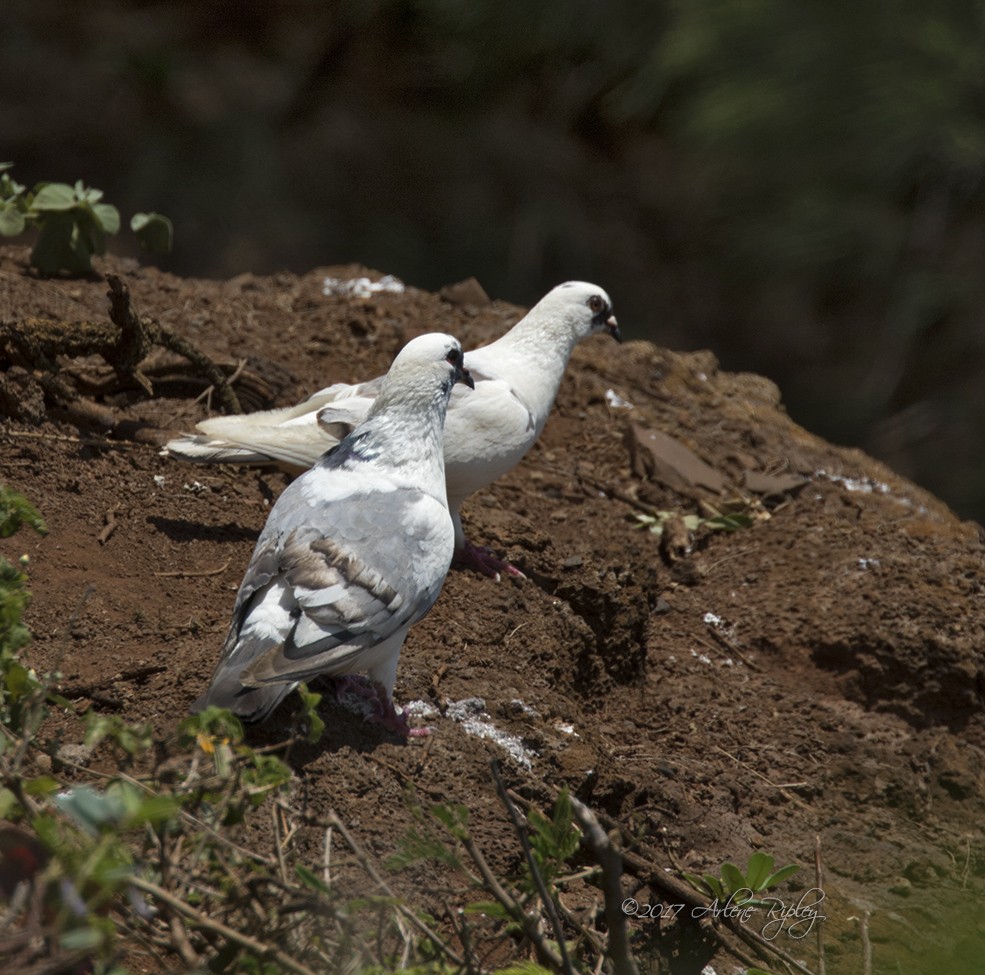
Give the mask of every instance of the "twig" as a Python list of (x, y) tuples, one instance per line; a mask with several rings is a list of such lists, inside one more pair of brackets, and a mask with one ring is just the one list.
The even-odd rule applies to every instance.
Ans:
[[(821, 852), (821, 839), (819, 834), (815, 835), (815, 885), (819, 891), (823, 891), (823, 882)], [(826, 967), (823, 940), (823, 924), (818, 923), (816, 932), (818, 963), (818, 975), (826, 975)]]
[(281, 879), (284, 884), (288, 883), (286, 860), (285, 862), (283, 842), (281, 838), (281, 817), (283, 810), (279, 805), (270, 805), (274, 832), (274, 843)]
[(7, 429), (2, 431), (2, 435), (17, 438), (44, 440), (76, 444), (103, 449), (124, 449), (131, 444), (111, 442), (87, 437), (79, 437), (30, 431), (19, 431)]
[(199, 578), (220, 575), (229, 567), (231, 560), (228, 560), (218, 568), (205, 570), (186, 570), (164, 571), (158, 571), (153, 574), (157, 577), (180, 578)]
[(298, 975), (317, 975), (314, 971), (274, 946), (257, 940), (208, 917), (159, 886), (137, 875), (129, 877), (130, 884), (140, 890), (183, 915), (195, 924), (245, 948), (259, 956), (272, 958), (283, 968)]
[(460, 838), (463, 846), (475, 864), (482, 879), (494, 897), (507, 911), (510, 915), (522, 928), (526, 937), (530, 940), (542, 961), (556, 968), (563, 967), (563, 959), (548, 943), (538, 928), (537, 919), (527, 913), (511, 894), (502, 885), (469, 834)]
[(859, 926), (861, 943), (863, 955), (863, 975), (871, 975), (872, 969), (872, 947), (869, 935), (868, 924), (870, 917), (870, 912), (864, 911), (861, 917), (852, 917), (847, 920), (855, 920)]
[(331, 853), (333, 830), (331, 826), (325, 828), (325, 838), (323, 860), (323, 880), (327, 888), (331, 886)]
[[(190, 942), (180, 914), (170, 910), (169, 929), (171, 937), (171, 945), (177, 952), (183, 963), (191, 969), (197, 967), (201, 960)], [(156, 834), (159, 841), (160, 859), (160, 873), (162, 885), (166, 887), (170, 884), (172, 862), (169, 830), (163, 829)]]
[(118, 522), (115, 514), (121, 505), (117, 504), (107, 511), (104, 517), (105, 522), (105, 526), (96, 538), (100, 545), (105, 545), (118, 526)]
[(74, 685), (66, 687), (58, 687), (58, 694), (69, 699), (90, 696), (92, 692), (103, 689), (109, 684), (138, 680), (166, 671), (167, 667), (163, 665), (145, 665), (126, 671), (120, 672), (109, 678), (101, 678), (98, 682), (82, 685)]
[[(630, 850), (624, 850), (623, 859), (627, 869), (650, 887), (660, 891), (674, 903), (681, 903), (707, 913), (709, 905), (694, 889), (646, 858)], [(775, 956), (801, 975), (816, 975), (811, 970), (756, 932), (748, 929), (735, 919), (727, 918), (722, 919), (728, 931), (739, 938), (763, 957)], [(725, 937), (726, 931), (718, 928), (713, 930), (717, 938), (734, 954), (742, 960), (746, 960), (736, 946), (728, 943)], [(599, 813), (599, 818), (607, 823), (608, 828), (617, 828), (618, 824), (609, 817)]]
[(85, 589), (82, 594), (67, 622), (67, 628), (69, 631), (73, 628), (82, 612), (87, 602), (95, 592), (95, 585), (89, 584)]
[(225, 410), (231, 413), (242, 412), (238, 398), (221, 369), (209, 358), (184, 339), (162, 326), (148, 316), (138, 316), (132, 308), (129, 289), (119, 276), (111, 274), (106, 277), (109, 286), (110, 320), (120, 328), (120, 336), (109, 350), (99, 350), (122, 378), (135, 380), (148, 394), (152, 394), (152, 387), (149, 379), (139, 370), (139, 364), (146, 356), (153, 345), (160, 345), (181, 356), (199, 369), (215, 387)]
[(757, 664), (746, 656), (743, 650), (713, 627), (710, 627), (708, 631), (712, 637), (718, 641), (722, 646), (737, 657), (746, 666), (752, 671), (761, 673), (763, 669)]
[[(674, 901), (707, 912), (709, 907), (708, 902), (689, 886), (678, 880), (641, 856), (626, 850), (623, 857), (627, 866), (648, 885), (664, 892)], [(726, 927), (748, 945), (765, 957), (775, 956), (802, 975), (816, 975), (811, 970), (756, 932), (748, 929), (735, 919), (726, 917), (721, 919)], [(716, 930), (715, 935), (724, 941), (723, 932)], [(736, 952), (735, 947), (729, 945), (729, 950)]]
[(769, 778), (747, 763), (742, 761), (727, 751), (716, 745), (715, 749), (723, 755), (730, 759), (766, 783), (771, 787), (776, 789), (787, 799), (804, 808), (808, 808), (806, 804), (796, 796), (788, 791), (788, 787), (800, 787), (809, 783), (774, 783)]
[[(389, 885), (381, 876), (368, 856), (356, 841), (338, 815), (332, 810), (325, 819), (302, 813), (300, 817), (306, 824), (326, 828), (331, 828), (338, 831), (352, 851), (365, 871), (387, 896), (393, 900), (395, 908), (410, 924), (426, 937), (450, 959), (460, 966), (464, 964), (464, 960), (436, 933), (416, 916), (413, 912), (403, 904)], [(279, 806), (283, 800), (277, 800)]]
[(638, 975), (639, 970), (632, 953), (627, 932), (626, 916), (622, 909), (623, 893), (621, 881), (622, 873), (622, 859), (592, 811), (575, 797), (570, 796), (573, 812), (602, 870), (602, 884), (605, 916), (608, 929), (608, 953), (612, 961), (614, 975)]
[(562, 967), (566, 975), (576, 975), (568, 953), (563, 930), (554, 902), (551, 897), (532, 852), (526, 832), (517, 809), (510, 798), (500, 775), (498, 761), (492, 760), (490, 765), (497, 792), (509, 815), (523, 850), (526, 861), (543, 903), (545, 912), (550, 920), (561, 957)]

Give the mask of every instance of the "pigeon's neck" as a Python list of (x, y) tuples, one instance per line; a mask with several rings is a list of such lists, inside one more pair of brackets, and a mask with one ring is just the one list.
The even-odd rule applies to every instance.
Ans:
[(527, 356), (546, 365), (555, 362), (559, 375), (563, 372), (574, 345), (583, 337), (579, 322), (567, 317), (534, 309), (503, 336), (489, 347), (496, 347), (497, 353), (509, 351), (514, 354)]
[(419, 387), (397, 389), (384, 387), (374, 404), (366, 420), (373, 430), (373, 441), (380, 455), (386, 457), (388, 466), (407, 478), (429, 486), (427, 491), (445, 501), (443, 442), (443, 430), (451, 384), (450, 378), (447, 387), (443, 384), (426, 390)]
[(485, 348), (497, 362), (500, 375), (508, 380), (541, 426), (546, 421), (574, 346), (583, 337), (575, 323), (558, 315), (538, 314), (536, 308), (498, 340)]

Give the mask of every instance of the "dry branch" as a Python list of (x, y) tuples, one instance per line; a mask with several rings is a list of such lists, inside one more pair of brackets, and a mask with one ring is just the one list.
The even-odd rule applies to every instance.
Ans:
[[(230, 413), (242, 412), (239, 400), (224, 372), (206, 355), (187, 341), (148, 316), (138, 315), (133, 308), (128, 287), (117, 275), (107, 275), (110, 304), (110, 322), (75, 321), (71, 322), (34, 318), (0, 322), (0, 352), (5, 351), (30, 368), (55, 373), (57, 356), (75, 357), (97, 354), (102, 356), (122, 381), (136, 383), (151, 396), (153, 392), (151, 381), (139, 366), (154, 346), (160, 346), (183, 357), (214, 386), (224, 410)], [(60, 398), (72, 398), (71, 391), (63, 384), (53, 391)]]

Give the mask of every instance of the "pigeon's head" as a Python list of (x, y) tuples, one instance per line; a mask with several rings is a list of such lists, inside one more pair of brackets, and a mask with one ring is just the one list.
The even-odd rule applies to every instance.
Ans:
[(461, 382), (474, 389), (474, 381), (464, 363), (464, 356), (459, 340), (445, 333), (427, 333), (413, 339), (405, 345), (394, 360), (386, 379), (387, 386), (407, 382), (414, 384), (427, 383), (427, 378), (433, 378), (434, 382), (450, 394), (453, 384)]
[(540, 304), (557, 305), (576, 332), (578, 338), (583, 338), (600, 331), (605, 331), (618, 341), (622, 341), (617, 321), (613, 313), (611, 300), (606, 292), (598, 286), (587, 282), (569, 281), (556, 287), (543, 298)]

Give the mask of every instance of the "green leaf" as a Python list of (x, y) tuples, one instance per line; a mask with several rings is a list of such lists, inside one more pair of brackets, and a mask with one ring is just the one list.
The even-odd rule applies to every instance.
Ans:
[(47, 775), (43, 775), (25, 782), (24, 789), (26, 794), (33, 796), (45, 797), (57, 792), (63, 787), (59, 782), (52, 777)]
[(740, 513), (733, 513), (729, 514), (723, 514), (710, 519), (706, 519), (703, 523), (711, 529), (732, 532), (750, 527), (753, 523), (752, 517), (746, 514)]
[(78, 203), (73, 188), (67, 184), (60, 183), (41, 184), (35, 193), (31, 205), (31, 211), (53, 212), (66, 211), (73, 209)]
[(727, 891), (720, 878), (707, 874), (701, 878), (704, 885), (711, 895), (721, 900), (727, 899)]
[(106, 234), (115, 234), (119, 232), (121, 220), (119, 212), (117, 208), (109, 204), (93, 203), (92, 210), (101, 227)]
[(400, 870), (423, 861), (429, 860), (454, 866), (458, 865), (458, 857), (439, 838), (421, 833), (414, 829), (409, 829), (401, 840), (396, 852), (388, 857), (386, 863), (389, 870)]
[(468, 807), (462, 804), (435, 804), (431, 810), (432, 815), (455, 836), (468, 835), (467, 824), (468, 826), (469, 812)]
[(514, 920), (513, 916), (502, 904), (497, 901), (482, 901), (469, 904), (464, 907), (465, 914), (482, 914), (494, 919), (505, 920), (509, 921)]
[(295, 872), (300, 882), (310, 889), (328, 895), (331, 893), (331, 888), (319, 877), (314, 872), (300, 864), (295, 864)]
[(792, 864), (778, 870), (769, 876), (764, 882), (762, 886), (762, 890), (768, 890), (782, 882), (801, 869), (800, 865)]
[(307, 725), (306, 740), (312, 743), (317, 743), (321, 738), (325, 727), (325, 723), (316, 710), (322, 699), (322, 694), (308, 690), (307, 685), (302, 682), (297, 688), (297, 692), (302, 701), (302, 709), (300, 716), (303, 722)]
[(25, 228), (25, 218), (24, 214), (16, 204), (11, 202), (0, 205), (0, 235), (7, 236), (15, 236), (23, 232)]
[(705, 892), (705, 885), (703, 879), (699, 876), (685, 871), (681, 871), (682, 877), (695, 889), (702, 892)]
[(39, 683), (28, 668), (18, 662), (14, 661), (7, 665), (4, 683), (12, 701), (17, 702), (39, 687)]
[(89, 255), (96, 254), (104, 254), (106, 249), (106, 233), (89, 204), (82, 204), (74, 211), (75, 223), (76, 224), (73, 237), (78, 247), (83, 248)]
[(104, 195), (103, 191), (95, 188), (85, 187), (81, 181), (77, 181), (75, 189), (76, 197), (80, 200), (95, 206)]
[(765, 882), (774, 866), (774, 858), (762, 852), (756, 852), (749, 859), (746, 872), (746, 880), (749, 887), (754, 891), (762, 890)]
[(96, 835), (102, 827), (117, 824), (126, 812), (124, 801), (119, 795), (107, 795), (85, 785), (75, 787), (55, 797), (54, 801), (57, 808), (67, 815), (80, 826), (92, 835)]
[(186, 718), (178, 724), (179, 741), (184, 746), (197, 741), (201, 746), (208, 738), (228, 739), (233, 744), (242, 742), (244, 735), (243, 723), (230, 710), (211, 705), (199, 713)]
[(31, 255), (31, 264), (43, 273), (54, 273), (62, 269), (73, 273), (87, 273), (91, 271), (91, 252), (79, 236), (75, 219), (71, 213), (54, 211), (45, 213), (41, 227), (41, 231)]
[(63, 934), (59, 940), (60, 946), (67, 951), (83, 951), (97, 948), (104, 942), (104, 933), (97, 928), (93, 927), (83, 927)]
[(721, 868), (721, 876), (728, 891), (735, 892), (751, 886), (736, 865), (726, 861)]
[(0, 172), (3, 172), (12, 168), (15, 164), (12, 162), (0, 162)]
[(47, 534), (47, 528), (42, 518), (32, 504), (25, 498), (0, 483), (0, 538), (10, 537), (23, 525), (27, 525), (40, 534)]
[(173, 225), (170, 219), (160, 214), (151, 213), (137, 213), (131, 218), (130, 225), (144, 249), (151, 253), (161, 254), (170, 253), (173, 245)]
[(0, 819), (7, 819), (11, 817), (12, 812), (19, 809), (20, 804), (18, 798), (11, 790), (5, 788), (0, 790)]

